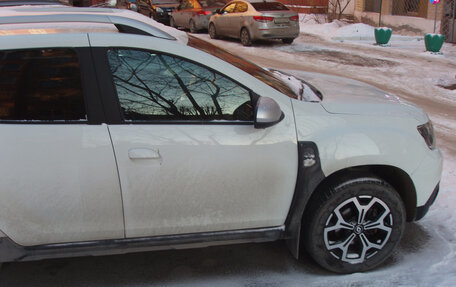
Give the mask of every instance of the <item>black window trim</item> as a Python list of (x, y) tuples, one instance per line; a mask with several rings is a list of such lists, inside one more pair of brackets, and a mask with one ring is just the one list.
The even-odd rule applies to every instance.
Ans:
[(249, 92), (253, 108), (255, 109), (256, 104), (260, 96), (255, 93), (244, 85), (220, 72), (199, 62), (177, 55), (165, 52), (149, 49), (130, 47), (112, 46), (114, 47), (93, 47), (92, 51), (97, 68), (97, 73), (100, 85), (100, 94), (104, 103), (112, 103), (112, 105), (105, 105), (107, 122), (107, 124), (116, 125), (124, 124), (135, 125), (214, 125), (254, 125), (254, 118), (250, 121), (226, 120), (156, 120), (140, 121), (124, 120), (117, 92), (110, 68), (109, 61), (107, 55), (108, 50), (115, 49), (124, 49), (140, 51), (151, 53), (155, 53), (167, 56), (179, 58), (199, 66), (201, 66), (226, 78), (232, 81)]
[(0, 119), (0, 124), (31, 125), (98, 125), (105, 121), (101, 104), (98, 93), (98, 86), (94, 71), (90, 53), (90, 48), (86, 47), (35, 47), (33, 48), (1, 49), (4, 51), (24, 51), (31, 50), (54, 49), (68, 49), (72, 50), (76, 53), (79, 65), (81, 84), (86, 117), (86, 119), (74, 120), (8, 120)]

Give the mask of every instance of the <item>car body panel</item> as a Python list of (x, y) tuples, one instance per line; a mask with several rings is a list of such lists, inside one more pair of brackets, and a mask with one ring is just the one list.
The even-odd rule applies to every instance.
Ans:
[(153, 18), (154, 20), (165, 24), (169, 24), (169, 20), (170, 20), (169, 16), (175, 9), (179, 4), (179, 2), (171, 0), (161, 3), (156, 1), (156, 2), (149, 0), (138, 0), (138, 12), (142, 14), (147, 17)]
[(120, 189), (114, 156), (108, 130), (106, 125), (66, 124), (57, 125), (21, 124), (0, 124), (0, 148), (2, 160), (0, 168), (3, 178), (0, 182), (0, 229), (18, 244), (27, 246), (51, 243), (96, 240), (124, 237), (123, 215)]
[[(192, 20), (195, 24), (196, 29), (199, 30), (207, 29), (209, 21), (211, 15), (216, 9), (224, 6), (227, 1), (224, 0), (214, 1), (209, 5), (202, 5), (196, 0), (186, 0), (181, 2), (180, 6), (178, 6), (176, 10), (171, 13), (171, 16), (174, 20), (177, 26), (182, 27), (187, 29), (190, 28), (190, 21)], [(200, 14), (204, 12), (207, 14)]]
[[(417, 195), (417, 206), (425, 203), (440, 180), (443, 160), (440, 149), (430, 150), (416, 128), (430, 120), (423, 111), (415, 106), (372, 86), (353, 80), (338, 77), (298, 71), (286, 71), (305, 80), (321, 91), (323, 98), (322, 103), (312, 103), (293, 100), (299, 141), (312, 140), (319, 146), (322, 169), (326, 177), (351, 166), (382, 165), (398, 167), (409, 175), (415, 184)], [(426, 167), (431, 167), (433, 172), (426, 171)]]

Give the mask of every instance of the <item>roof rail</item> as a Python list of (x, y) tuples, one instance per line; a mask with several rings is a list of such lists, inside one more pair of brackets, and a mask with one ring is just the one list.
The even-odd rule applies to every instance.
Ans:
[(112, 15), (92, 14), (83, 14), (55, 13), (57, 14), (37, 15), (23, 15), (0, 17), (0, 24), (16, 24), (39, 23), (54, 23), (58, 22), (63, 23), (79, 22), (98, 23), (103, 23), (112, 24), (122, 33), (145, 35), (171, 40), (176, 40), (176, 38), (161, 30), (148, 24), (138, 20), (130, 18)]

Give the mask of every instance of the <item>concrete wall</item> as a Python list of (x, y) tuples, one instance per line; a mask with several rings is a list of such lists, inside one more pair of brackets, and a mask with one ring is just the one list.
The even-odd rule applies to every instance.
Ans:
[[(433, 33), (434, 29), (434, 20), (417, 17), (404, 16), (386, 15), (382, 14), (381, 19), (381, 26), (389, 27), (393, 29), (394, 33), (398, 34), (419, 36), (420, 35), (424, 35), (424, 33)], [(379, 13), (363, 12), (355, 11), (355, 19), (361, 22), (374, 26), (378, 26), (379, 17)], [(439, 32), (440, 30), (440, 21), (437, 21), (437, 27), (436, 31)]]

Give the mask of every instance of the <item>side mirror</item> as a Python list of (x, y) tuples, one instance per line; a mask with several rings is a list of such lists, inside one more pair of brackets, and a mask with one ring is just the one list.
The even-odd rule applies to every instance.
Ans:
[(260, 97), (257, 102), (255, 109), (255, 114), (254, 127), (258, 129), (263, 129), (274, 125), (280, 122), (284, 117), (284, 115), (279, 106), (277, 102), (271, 98), (267, 97)]
[(220, 14), (221, 14), (221, 9), (219, 8), (218, 7), (215, 11), (215, 13)]

